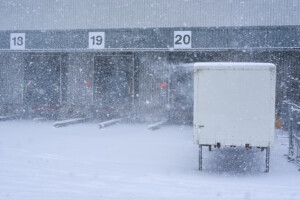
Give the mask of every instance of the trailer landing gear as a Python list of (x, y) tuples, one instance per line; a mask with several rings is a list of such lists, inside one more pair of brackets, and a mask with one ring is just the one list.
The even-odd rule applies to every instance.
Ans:
[(269, 172), (269, 168), (270, 156), (270, 147), (267, 147), (266, 150), (266, 168), (265, 172), (268, 173)]
[[(266, 165), (265, 172), (268, 173), (269, 171), (270, 155), (270, 147), (266, 147), (264, 148), (260, 148), (263, 150), (261, 151), (266, 150)], [(203, 161), (202, 152), (202, 146), (204, 145), (199, 145), (199, 170), (202, 171), (202, 165)], [(211, 150), (211, 146), (209, 146), (210, 151)]]
[(201, 172), (202, 168), (202, 145), (199, 145), (199, 169)]

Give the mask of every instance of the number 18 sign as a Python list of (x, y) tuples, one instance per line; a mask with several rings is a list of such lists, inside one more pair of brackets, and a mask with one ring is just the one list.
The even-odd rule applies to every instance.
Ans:
[(89, 32), (89, 49), (104, 49), (105, 47), (105, 32)]
[(11, 33), (10, 36), (10, 49), (17, 50), (21, 50), (25, 49), (25, 33)]

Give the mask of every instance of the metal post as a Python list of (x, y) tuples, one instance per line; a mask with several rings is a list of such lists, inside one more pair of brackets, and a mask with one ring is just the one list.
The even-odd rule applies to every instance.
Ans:
[(59, 94), (60, 92), (59, 96), (60, 108), (62, 105), (62, 69), (61, 71), (62, 65), (62, 57), (60, 54), (59, 59), (59, 79), (60, 77), (59, 84), (60, 84), (59, 89)]
[(202, 145), (199, 145), (199, 170), (202, 170)]
[(289, 159), (293, 159), (292, 158), (294, 155), (293, 138), (293, 121), (292, 110), (292, 106), (288, 106), (288, 126), (289, 142), (289, 150), (288, 155)]
[(269, 168), (270, 158), (270, 147), (267, 147), (266, 150), (266, 168), (265, 172), (269, 172)]

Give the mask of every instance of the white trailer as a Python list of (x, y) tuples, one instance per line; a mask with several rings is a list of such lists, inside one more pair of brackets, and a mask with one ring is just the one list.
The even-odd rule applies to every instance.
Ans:
[(212, 146), (217, 147), (223, 146), (234, 147), (246, 147), (246, 149), (253, 147), (258, 147), (263, 150), (266, 149), (266, 172), (269, 172), (269, 166), (270, 148), (274, 142), (275, 101), (276, 68), (274, 64), (266, 63), (194, 63), (194, 142), (199, 145), (199, 170), (202, 170), (202, 146), (208, 146), (210, 151)]

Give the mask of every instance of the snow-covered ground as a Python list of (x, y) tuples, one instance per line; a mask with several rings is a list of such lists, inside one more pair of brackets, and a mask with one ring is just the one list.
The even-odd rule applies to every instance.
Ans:
[(29, 200), (57, 199), (61, 200), (124, 199), (149, 199), (153, 200), (162, 199), (277, 199), (300, 199), (300, 173), (294, 163), (288, 163), (284, 155), (287, 151), (287, 136), (281, 131), (276, 131), (276, 142), (275, 147), (271, 149), (271, 164), (270, 173), (263, 173), (265, 153), (257, 149), (250, 150), (229, 148), (217, 150), (213, 149), (213, 152), (204, 151), (204, 171), (198, 171), (198, 147), (193, 144), (192, 128), (185, 126), (167, 126), (155, 131), (147, 131), (147, 124), (120, 124), (100, 130), (97, 123), (85, 123), (62, 128), (54, 128), (52, 122), (14, 121), (0, 122), (0, 199)]

